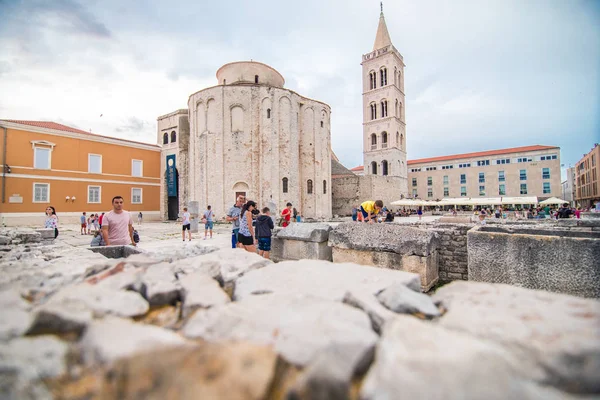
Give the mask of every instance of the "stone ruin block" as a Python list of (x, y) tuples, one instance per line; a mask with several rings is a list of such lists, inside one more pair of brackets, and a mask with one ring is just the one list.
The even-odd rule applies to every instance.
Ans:
[(126, 258), (132, 255), (142, 253), (142, 251), (133, 246), (128, 245), (126, 246), (120, 246), (117, 245), (113, 246), (93, 246), (88, 248), (90, 251), (101, 254), (107, 258), (115, 259), (118, 258)]
[(462, 223), (469, 224), (473, 222), (471, 216), (459, 215), (461, 216), (443, 216), (439, 218), (436, 222), (439, 223), (454, 223), (452, 224), (458, 223)]
[(591, 298), (600, 298), (600, 232), (588, 228), (575, 228), (541, 225), (537, 227), (504, 227), (478, 226), (468, 231), (468, 270), (469, 280), (484, 282), (509, 284), (532, 289), (538, 289)]
[(36, 233), (37, 231), (41, 236), (42, 243), (43, 242), (50, 242), (54, 240), (55, 238), (55, 230), (50, 228), (46, 229), (46, 228), (42, 229), (36, 229)]
[(332, 249), (333, 261), (337, 263), (351, 262), (355, 263), (405, 271), (419, 274), (423, 291), (429, 291), (437, 282), (439, 278), (439, 259), (438, 250), (440, 246), (440, 241), (437, 233), (398, 224), (372, 224), (349, 222), (338, 225), (329, 235), (329, 245)]
[(278, 231), (272, 239), (271, 258), (274, 261), (292, 260), (311, 259), (332, 261), (332, 254), (331, 249), (328, 245), (329, 234), (332, 229), (331, 225), (320, 223), (293, 223), (287, 227)]

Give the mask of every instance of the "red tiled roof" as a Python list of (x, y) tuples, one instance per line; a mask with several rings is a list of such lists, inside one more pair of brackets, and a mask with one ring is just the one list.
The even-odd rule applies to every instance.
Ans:
[(510, 148), (478, 152), (460, 154), (436, 157), (418, 159), (406, 161), (408, 165), (432, 162), (447, 161), (458, 159), (462, 159), (478, 157), (490, 156), (507, 154), (543, 150), (555, 149), (559, 148), (555, 146), (535, 145), (527, 146)]
[(106, 138), (127, 142), (152, 146), (159, 147), (159, 146), (152, 144), (141, 142), (124, 139), (101, 135), (96, 134), (78, 129), (54, 122), (48, 121), (38, 121), (16, 120), (2, 119), (1, 121), (8, 122), (17, 124), (37, 127), (42, 128), (74, 133), (89, 135), (97, 137)]
[(364, 170), (364, 166), (359, 166), (355, 167), (349, 170), (354, 171), (360, 171)]

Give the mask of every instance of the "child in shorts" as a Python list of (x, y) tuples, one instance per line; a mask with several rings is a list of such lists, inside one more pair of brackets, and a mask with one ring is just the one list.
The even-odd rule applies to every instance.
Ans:
[(264, 258), (269, 259), (270, 255), (271, 243), (272, 229), (274, 229), (274, 224), (272, 219), (270, 215), (270, 209), (266, 207), (262, 209), (262, 214), (257, 217), (256, 223), (255, 230), (258, 243), (259, 255)]

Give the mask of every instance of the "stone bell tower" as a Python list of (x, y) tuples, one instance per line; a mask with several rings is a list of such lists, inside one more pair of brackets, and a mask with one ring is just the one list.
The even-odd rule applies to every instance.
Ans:
[(363, 140), (364, 172), (366, 176), (373, 175), (399, 178), (399, 182), (394, 187), (399, 190), (398, 197), (402, 194), (406, 195), (408, 190), (407, 182), (405, 105), (404, 82), (404, 64), (402, 55), (392, 44), (381, 5), (381, 11), (375, 41), (372, 51), (362, 56), (363, 96)]

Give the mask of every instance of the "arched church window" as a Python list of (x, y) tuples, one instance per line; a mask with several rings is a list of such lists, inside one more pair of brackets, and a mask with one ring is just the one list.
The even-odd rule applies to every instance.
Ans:
[(386, 176), (387, 174), (388, 176), (388, 163), (385, 159), (383, 162), (382, 160), (382, 175)]
[(377, 107), (375, 103), (374, 103), (370, 105), (371, 109), (371, 120), (373, 120), (377, 118)]
[(326, 194), (327, 192), (327, 184), (326, 180), (323, 180), (323, 194)]
[(259, 82), (259, 75), (255, 75), (255, 83), (258, 84)]
[(400, 141), (400, 137), (398, 131), (396, 134), (396, 146), (401, 148)]
[(169, 137), (168, 133), (165, 132), (163, 136), (163, 144), (168, 144), (169, 142)]
[(308, 194), (312, 194), (313, 192), (313, 182), (312, 180), (308, 180), (307, 183), (307, 192)]
[(376, 134), (373, 133), (371, 136), (371, 150), (375, 150), (377, 147), (377, 138)]
[(387, 100), (381, 102), (381, 117), (383, 118), (388, 116), (387, 107)]
[(387, 132), (383, 132), (382, 135), (382, 148), (387, 148), (388, 146), (388, 136)]
[(223, 79), (223, 85), (226, 85), (226, 79)]
[(324, 127), (324, 122), (322, 121), (320, 121), (320, 126), (323, 127)]
[(399, 118), (400, 117), (398, 113), (398, 109), (399, 103), (397, 98), (395, 101), (395, 117)]
[(371, 90), (376, 88), (377, 78), (377, 74), (375, 71), (371, 71), (369, 75), (370, 75), (370, 88)]
[(288, 178), (286, 177), (285, 176), (282, 180), (282, 189), (283, 193), (288, 193)]
[(397, 75), (397, 67), (394, 67), (394, 85), (398, 86)]
[(270, 119), (271, 117), (271, 110), (269, 107), (267, 110), (267, 118)]
[(377, 164), (374, 160), (371, 164), (371, 170), (373, 175), (377, 175)]
[(177, 132), (173, 131), (171, 133), (171, 143), (174, 143), (176, 140), (176, 133)]
[(400, 136), (400, 147), (402, 150), (403, 146), (403, 138), (404, 140), (403, 135), (402, 133)]
[(401, 102), (399, 103), (398, 112), (399, 112), (398, 117), (399, 118), (401, 119), (402, 117), (402, 104)]
[(387, 70), (384, 66), (382, 69), (381, 67), (380, 74), (381, 86), (383, 86), (387, 85)]

